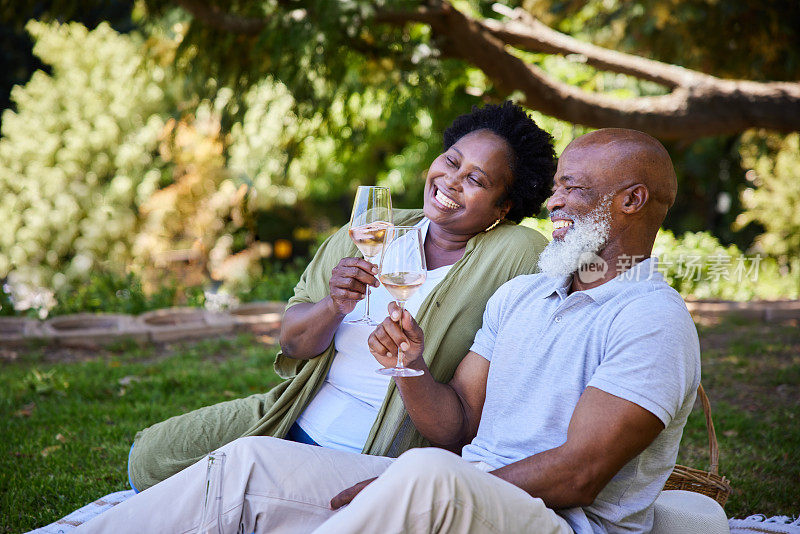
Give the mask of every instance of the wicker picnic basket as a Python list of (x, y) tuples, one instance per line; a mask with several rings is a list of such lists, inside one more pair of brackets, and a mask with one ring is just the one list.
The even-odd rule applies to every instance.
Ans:
[(725, 477), (719, 474), (719, 452), (718, 445), (710, 410), (710, 403), (701, 384), (697, 393), (702, 405), (705, 416), (707, 429), (711, 464), (708, 472), (676, 464), (664, 487), (665, 490), (685, 490), (700, 493), (716, 500), (720, 505), (724, 506), (732, 490), (730, 483)]

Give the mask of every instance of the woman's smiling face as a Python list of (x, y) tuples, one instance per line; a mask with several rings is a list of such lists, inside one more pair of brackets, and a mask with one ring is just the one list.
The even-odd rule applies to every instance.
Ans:
[(488, 130), (477, 130), (464, 136), (433, 161), (427, 173), (424, 200), (424, 214), (435, 224), (450, 233), (471, 236), (481, 232), (499, 218), (503, 218), (511, 207), (510, 201), (501, 202), (513, 178), (510, 163), (510, 148), (505, 140)]

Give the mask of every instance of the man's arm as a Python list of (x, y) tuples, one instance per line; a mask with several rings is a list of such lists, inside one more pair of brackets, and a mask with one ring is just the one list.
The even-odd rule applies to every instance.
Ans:
[[(399, 309), (393, 302), (390, 306), (390, 316), (371, 335), (368, 342), (371, 351), (378, 361), (386, 367), (393, 367), (396, 363), (398, 346), (404, 351), (406, 366), (424, 371), (422, 376), (395, 379), (407, 410), (418, 431), (435, 445), (457, 452), (476, 435), (484, 403), (489, 366), (489, 361), (471, 350), (460, 363), (450, 383), (444, 384), (435, 381), (423, 359), (424, 337), (421, 329), (407, 311), (403, 311), (403, 329), (391, 319), (397, 320)], [(355, 496), (376, 478), (372, 478), (358, 483), (334, 496), (330, 503), (331, 509), (335, 510), (350, 503)]]
[(433, 444), (460, 454), (461, 448), (476, 436), (484, 401), (489, 362), (471, 350), (460, 363), (451, 382), (444, 384), (439, 383), (434, 380), (421, 358), (415, 363), (414, 368), (424, 368), (423, 380), (417, 381), (413, 377), (397, 379), (398, 388), (408, 413), (419, 432)]
[[(581, 396), (569, 424), (567, 441), (559, 447), (534, 455), (491, 472), (495, 475), (519, 487), (535, 497), (541, 498), (550, 509), (559, 509), (590, 505), (600, 492), (624, 465), (644, 450), (658, 435), (665, 426), (655, 415), (633, 403), (589, 386)], [(331, 500), (332, 509), (336, 509), (349, 503), (372, 479), (345, 490)]]
[(370, 350), (379, 362), (388, 368), (395, 365), (398, 346), (403, 349), (406, 366), (424, 371), (422, 376), (395, 379), (406, 409), (419, 432), (435, 445), (457, 452), (476, 435), (484, 402), (489, 362), (478, 354), (470, 351), (460, 363), (451, 381), (447, 384), (438, 383), (432, 376), (422, 357), (424, 346), (424, 338), (422, 330), (407, 311), (403, 312), (403, 328), (391, 318), (399, 318), (399, 308), (393, 303), (390, 307), (390, 316), (373, 333), (369, 339)]
[(638, 405), (595, 388), (589, 386), (581, 396), (569, 424), (567, 440), (564, 444), (493, 471), (493, 474), (523, 489), (531, 495), (542, 499), (547, 506), (553, 509), (588, 506), (621, 468), (650, 445), (664, 427), (660, 419)]

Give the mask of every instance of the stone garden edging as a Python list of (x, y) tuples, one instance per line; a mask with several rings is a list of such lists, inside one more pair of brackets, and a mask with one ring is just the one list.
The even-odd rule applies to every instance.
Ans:
[[(216, 312), (200, 308), (169, 308), (147, 312), (137, 316), (118, 314), (101, 314), (83, 313), (58, 316), (45, 321), (15, 317), (0, 317), (0, 346), (21, 345), (32, 343), (54, 344), (59, 346), (88, 348), (99, 347), (127, 340), (139, 343), (156, 342), (168, 342), (217, 336), (237, 332), (265, 333), (279, 329), (286, 302), (277, 301), (262, 301), (242, 304), (224, 311)], [(685, 303), (696, 322), (711, 322), (729, 317), (768, 322), (791, 320), (800, 321), (800, 300), (736, 302), (712, 300), (690, 300)]]
[(762, 301), (739, 302), (715, 300), (687, 300), (686, 305), (695, 321), (713, 321), (730, 317), (767, 322), (776, 322), (790, 320), (800, 320), (800, 300)]
[(62, 346), (80, 348), (91, 348), (108, 344), (122, 338), (141, 343), (148, 342), (148, 332), (136, 317), (123, 314), (107, 314), (80, 313), (59, 316), (49, 319), (42, 324), (42, 329), (48, 339)]
[(279, 301), (260, 301), (247, 303), (231, 308), (228, 312), (233, 318), (237, 325), (238, 330), (260, 333), (279, 328), (286, 304), (285, 302)]
[(48, 340), (42, 327), (42, 322), (33, 319), (17, 317), (0, 317), (0, 344), (11, 344), (24, 343), (29, 340), (38, 339), (46, 341)]
[(137, 343), (160, 342), (169, 342), (210, 337), (237, 332), (263, 332), (279, 328), (286, 302), (264, 301), (243, 304), (221, 312), (210, 311), (202, 308), (180, 307), (162, 309), (146, 312), (137, 316), (121, 314), (83, 313), (62, 315), (43, 321), (17, 317), (0, 317), (0, 346), (40, 343), (67, 347), (94, 348), (124, 341), (132, 341)]
[(234, 330), (235, 322), (232, 316), (226, 313), (208, 311), (201, 308), (176, 307), (156, 310), (144, 313), (138, 316), (139, 321), (149, 333), (150, 340), (154, 342), (168, 342), (196, 338), (208, 337), (225, 334)]

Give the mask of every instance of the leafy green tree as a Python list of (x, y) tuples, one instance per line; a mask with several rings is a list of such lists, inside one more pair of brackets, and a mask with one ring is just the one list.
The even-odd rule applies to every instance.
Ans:
[[(668, 12), (656, 0), (564, 2), (554, 1), (493, 3), (475, 0), (457, 2), (400, 0), (377, 3), (362, 1), (280, 0), (258, 3), (227, 3), (214, 0), (146, 0), (136, 4), (135, 15), (150, 36), (147, 46), (175, 69), (166, 77), (187, 88), (182, 103), (163, 103), (159, 117), (179, 108), (184, 117), (211, 101), (220, 114), (220, 140), (227, 182), (248, 188), (242, 224), (225, 221), (226, 254), (235, 255), (275, 236), (275, 214), (292, 209), (291, 222), (305, 225), (317, 217), (343, 224), (355, 184), (379, 182), (392, 186), (397, 206), (418, 205), (423, 170), (439, 147), (439, 132), (457, 115), (473, 104), (511, 96), (534, 110), (538, 122), (553, 133), (559, 149), (592, 126), (626, 126), (649, 131), (665, 140), (675, 159), (681, 181), (681, 199), (667, 224), (678, 231), (705, 229), (744, 248), (760, 229), (754, 224), (734, 235), (728, 228), (741, 209), (739, 195), (745, 181), (737, 140), (744, 129), (757, 125), (783, 130), (799, 128), (800, 83), (729, 80), (726, 76), (762, 80), (796, 78), (798, 31), (787, 22), (797, 7), (775, 0), (761, 13), (751, 13), (751, 0), (709, 3), (696, 0), (671, 0)], [(174, 181), (175, 159), (158, 157), (153, 140), (147, 147), (160, 181), (120, 211), (122, 220), (143, 207), (146, 194)], [(746, 20), (753, 20), (753, 47), (742, 47), (730, 58), (723, 30), (705, 40), (701, 28), (732, 26), (745, 43)], [(771, 31), (788, 31), (787, 51), (772, 52)], [(85, 255), (76, 250), (57, 252), (69, 264), (86, 265)], [(72, 3), (53, 1), (49, 14), (56, 16)], [(125, 254), (109, 257), (116, 262), (130, 253), (130, 240), (116, 244)], [(135, 234), (140, 223), (134, 217), (127, 227)], [(789, 68), (789, 76), (780, 76), (782, 66)]]
[[(534, 18), (529, 11), (496, 3), (398, 0), (394, 2), (330, 2), (319, 0), (235, 4), (206, 0), (182, 0), (178, 3), (191, 17), (182, 52), (205, 71), (215, 73), (227, 85), (247, 83), (250, 77), (271, 73), (290, 88), (297, 99), (311, 104), (325, 94), (353, 90), (366, 79), (353, 66), (374, 63), (378, 68), (373, 71), (396, 87), (434, 88), (425, 79), (449, 69), (443, 58), (456, 58), (481, 70), (491, 83), (490, 96), (505, 96), (518, 91), (521, 102), (530, 108), (569, 122), (594, 127), (610, 126), (635, 127), (665, 140), (737, 133), (755, 125), (786, 131), (800, 127), (800, 84), (788, 82), (757, 82), (723, 79), (707, 73), (595, 46), (554, 30)], [(633, 77), (662, 86), (661, 93), (630, 98), (617, 98), (608, 91), (583, 91), (555, 76), (525, 53), (560, 55), (605, 71)], [(175, 3), (164, 0), (147, 0), (150, 15), (163, 16), (175, 8)], [(236, 49), (237, 62), (226, 61)], [(600, 2), (590, 2), (596, 9)]]
[[(463, 1), (415, 0), (329, 2), (325, 0), (278, 0), (256, 3), (230, 3), (213, 0), (147, 0), (137, 5), (137, 16), (181, 42), (175, 64), (212, 98), (223, 86), (234, 91), (222, 125), (225, 131), (247, 111), (244, 94), (267, 77), (286, 87), (294, 100), (292, 114), (335, 132), (353, 133), (353, 140), (373, 155), (351, 160), (364, 165), (363, 174), (379, 176), (400, 169), (421, 172), (414, 159), (421, 157), (414, 123), (420, 109), (430, 115), (432, 131), (439, 131), (459, 112), (480, 101), (512, 96), (536, 112), (568, 121), (565, 133), (575, 124), (634, 127), (671, 141), (671, 150), (687, 171), (683, 184), (689, 201), (675, 212), (688, 214), (689, 227), (674, 217), (669, 223), (679, 230), (707, 228), (727, 241), (739, 237), (742, 246), (748, 239), (725, 232), (739, 210), (738, 191), (745, 181), (734, 149), (739, 132), (756, 124), (790, 131), (799, 127), (800, 83), (753, 83), (729, 77), (763, 80), (797, 79), (800, 33), (793, 23), (800, 8), (791, 0), (708, 2), (701, 0), (642, 0), (627, 3), (616, 0)], [(368, 102), (371, 94), (392, 96), (381, 103), (381, 134), (368, 139), (360, 136), (360, 108), (333, 105), (354, 96)], [(695, 138), (724, 134), (720, 141), (698, 147), (688, 146)], [(719, 168), (697, 165), (697, 161), (713, 162), (712, 151), (725, 160)], [(52, 14), (69, 13), (70, 2), (53, 2)], [(334, 153), (343, 160), (349, 160), (347, 140)], [(321, 192), (334, 177), (325, 172), (319, 180)], [(286, 154), (290, 161), (298, 154), (291, 148)], [(384, 160), (407, 150), (407, 156)]]
[[(183, 15), (189, 28), (179, 53), (194, 60), (193, 72), (243, 86), (268, 73), (285, 85), (297, 101), (299, 112), (328, 108), (325, 95), (358, 93), (365, 85), (391, 93), (415, 95), (416, 108), (429, 110), (436, 124), (444, 125), (453, 115), (442, 102), (459, 102), (464, 110), (471, 102), (464, 94), (494, 100), (510, 95), (535, 111), (538, 119), (546, 123), (558, 116), (565, 126), (554, 128), (561, 146), (585, 130), (571, 125), (634, 127), (652, 133), (666, 142), (678, 169), (682, 194), (666, 225), (678, 232), (709, 230), (726, 242), (747, 248), (760, 229), (756, 224), (735, 233), (730, 226), (742, 209), (739, 192), (747, 186), (737, 147), (740, 133), (771, 116), (778, 120), (766, 126), (785, 131), (800, 129), (800, 83), (768, 80), (795, 80), (800, 72), (800, 32), (793, 21), (800, 17), (800, 4), (788, 0), (711, 2), (700, 0), (641, 0), (637, 2), (552, 0), (494, 3), (479, 1), (402, 1), (379, 3), (354, 2), (280, 1), (268, 4), (227, 5), (213, 0), (184, 0), (178, 2), (147, 0), (149, 16)], [(408, 144), (402, 155), (391, 159), (389, 177), (420, 171), (424, 163)], [(390, 101), (383, 114), (390, 120), (403, 120), (403, 110), (392, 110)], [(245, 50), (242, 61), (228, 62), (232, 46)]]
[(800, 4), (792, 0), (727, 0), (723, 2), (700, 0), (523, 0), (523, 6), (545, 23), (558, 30), (605, 47), (641, 55), (723, 77), (759, 80), (796, 80), (800, 70), (800, 30), (796, 22), (800, 17)]
[[(527, 0), (522, 4), (544, 23), (580, 39), (613, 49), (636, 54), (727, 78), (742, 78), (758, 80), (797, 80), (800, 75), (800, 30), (795, 21), (800, 19), (800, 3), (789, 0), (730, 0), (723, 2), (708, 2), (704, 0), (639, 0), (632, 2), (612, 0)], [(749, 225), (733, 224), (742, 211), (741, 192), (754, 186), (744, 176), (752, 164), (743, 161), (741, 153), (757, 149), (749, 146), (758, 136), (738, 133), (696, 140), (691, 131), (681, 138), (667, 143), (679, 177), (679, 197), (665, 224), (677, 233), (707, 229), (723, 241), (747, 248), (764, 228), (765, 219), (755, 216), (748, 218)], [(773, 198), (782, 206), (771, 215), (770, 225), (793, 209), (789, 196)]]

